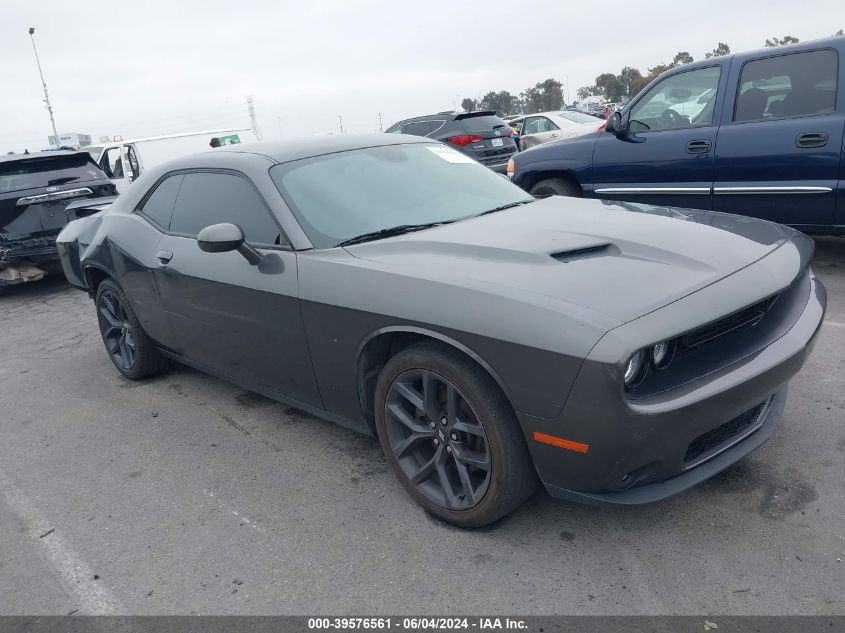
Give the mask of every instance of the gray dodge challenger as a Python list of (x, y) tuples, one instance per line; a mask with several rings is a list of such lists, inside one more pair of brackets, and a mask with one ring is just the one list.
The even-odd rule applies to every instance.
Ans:
[(131, 380), (153, 376), (174, 360), (377, 438), (395, 474), (410, 496), (432, 515), (465, 528), (486, 525), (515, 510), (542, 483), (552, 496), (595, 504), (638, 504), (658, 500), (693, 486), (739, 460), (770, 437), (784, 411), (788, 382), (804, 364), (825, 316), (826, 291), (810, 270), (814, 242), (795, 230), (767, 222), (720, 213), (556, 197), (538, 200), (459, 152), (425, 138), (377, 134), (234, 146), (182, 158), (148, 171), (108, 208), (71, 222), (57, 238), (66, 278), (93, 298), (106, 352), (118, 371)]

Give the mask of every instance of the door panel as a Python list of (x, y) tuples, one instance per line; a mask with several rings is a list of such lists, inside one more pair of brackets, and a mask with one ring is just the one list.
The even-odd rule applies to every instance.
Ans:
[(714, 174), (714, 152), (718, 129), (715, 114), (721, 107), (723, 76), (720, 65), (676, 73), (662, 80), (630, 107), (625, 116), (629, 129), (623, 133), (601, 133), (595, 144), (591, 174), (592, 185), (584, 188), (596, 197), (614, 200), (626, 200), (658, 205), (711, 209), (711, 191)]
[(261, 251), (265, 258), (258, 266), (251, 266), (239, 252), (207, 253), (200, 250), (195, 239), (168, 235), (160, 243), (157, 250), (173, 254), (167, 262), (159, 261), (155, 274), (166, 315), (173, 330), (172, 351), (236, 378), (275, 389), (307, 404), (322, 406), (312, 367), (299, 306), (296, 255), (292, 252), (266, 249)]
[(800, 226), (834, 224), (837, 185), (845, 116), (834, 112), (837, 77), (836, 51), (818, 50), (778, 55), (772, 53), (756, 58), (735, 60), (729, 82), (739, 93), (730, 95), (726, 106), (717, 144), (714, 186), (714, 209)]

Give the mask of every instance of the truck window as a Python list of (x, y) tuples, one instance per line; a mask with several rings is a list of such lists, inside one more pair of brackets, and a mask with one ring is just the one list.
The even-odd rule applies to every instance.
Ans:
[(758, 121), (789, 117), (809, 116), (834, 113), (838, 75), (838, 58), (837, 51), (827, 49), (815, 51), (788, 54), (754, 60), (745, 63), (742, 69), (733, 120), (737, 122)]
[(633, 132), (660, 131), (711, 125), (712, 121), (721, 68), (717, 66), (677, 73), (663, 80), (651, 89), (648, 94), (633, 106), (629, 119), (629, 129)]

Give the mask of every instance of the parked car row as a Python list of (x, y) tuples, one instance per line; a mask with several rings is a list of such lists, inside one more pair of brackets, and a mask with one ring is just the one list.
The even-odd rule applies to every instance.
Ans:
[(791, 225), (810, 233), (845, 233), (845, 59), (845, 36), (784, 47), (712, 58), (674, 68), (657, 78), (626, 106), (607, 121), (606, 131), (592, 133), (567, 141), (544, 144), (512, 157), (507, 173), (517, 185), (536, 196), (561, 195), (592, 197), (736, 213)]

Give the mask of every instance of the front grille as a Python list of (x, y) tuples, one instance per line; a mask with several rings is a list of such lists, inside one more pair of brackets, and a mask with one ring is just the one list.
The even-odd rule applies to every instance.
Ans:
[(743, 413), (724, 424), (701, 435), (692, 441), (687, 450), (683, 461), (688, 464), (697, 460), (702, 456), (721, 446), (748, 429), (757, 421), (766, 403), (762, 403)]
[(678, 339), (676, 356), (680, 357), (693, 352), (706, 345), (717, 341), (727, 336), (738, 333), (756, 325), (765, 315), (777, 300), (778, 294), (765, 300), (701, 327), (682, 336)]

